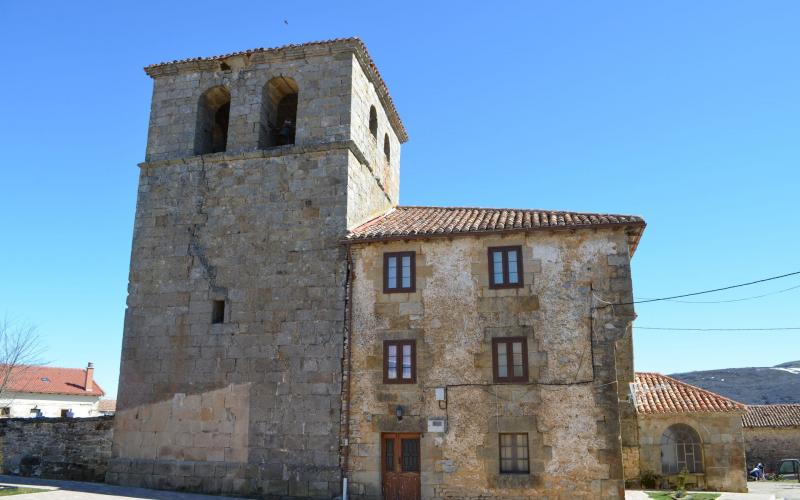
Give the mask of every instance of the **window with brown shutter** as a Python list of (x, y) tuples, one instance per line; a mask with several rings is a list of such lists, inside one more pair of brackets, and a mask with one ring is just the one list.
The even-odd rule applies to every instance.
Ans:
[(521, 246), (507, 246), (503, 247), (491, 247), (488, 249), (489, 271), (489, 280), (490, 288), (496, 289), (507, 288), (517, 288), (523, 286), (523, 271)]
[(399, 292), (410, 293), (415, 291), (415, 252), (394, 252), (394, 253), (384, 253), (384, 267), (383, 271), (384, 293), (395, 293)]
[(414, 340), (402, 340), (400, 341), (384, 341), (384, 383), (416, 383), (416, 353)]
[(493, 375), (495, 383), (524, 383), (528, 382), (528, 367), (527, 344), (525, 337), (508, 337), (506, 338), (492, 338), (493, 371)]
[(499, 435), (500, 455), (500, 473), (521, 474), (526, 474), (530, 472), (529, 463), (528, 434), (524, 433), (502, 433)]

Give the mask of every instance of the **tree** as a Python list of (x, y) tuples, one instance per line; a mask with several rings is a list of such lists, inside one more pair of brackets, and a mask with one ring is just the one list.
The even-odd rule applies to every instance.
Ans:
[(0, 398), (4, 397), (7, 388), (12, 381), (20, 377), (32, 366), (42, 363), (42, 357), (44, 350), (40, 336), (34, 326), (14, 322), (4, 317), (0, 322)]

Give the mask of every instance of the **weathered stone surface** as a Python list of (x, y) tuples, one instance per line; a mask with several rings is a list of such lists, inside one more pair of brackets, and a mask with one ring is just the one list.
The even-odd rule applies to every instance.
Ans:
[[(147, 154), (141, 168), (131, 261), (129, 293), (123, 344), (116, 432), (110, 482), (190, 491), (329, 498), (342, 489), (339, 458), (346, 252), (340, 242), (349, 229), (397, 204), (400, 146), (371, 83), (352, 52), (331, 49), (327, 54), (290, 58), (261, 54), (249, 61), (231, 60), (227, 71), (186, 70), (155, 77)], [(259, 131), (265, 84), (276, 76), (294, 80), (299, 88), (295, 144), (259, 150)], [(223, 84), (231, 95), (227, 151), (193, 157), (198, 99), (208, 88)], [(380, 142), (373, 138), (366, 126), (370, 105), (378, 109)], [(214, 300), (225, 302), (224, 322), (211, 323)], [(383, 153), (383, 135), (389, 135), (393, 153), (388, 160)]]
[(114, 416), (76, 419), (58, 418), (37, 419), (19, 418), (0, 420), (0, 448), (2, 452), (2, 461), (3, 473), (48, 478), (87, 481), (103, 481), (107, 472), (108, 462), (111, 455)]
[(743, 431), (745, 444), (747, 464), (750, 469), (759, 463), (763, 464), (768, 472), (774, 472), (780, 460), (790, 458), (800, 458), (800, 427), (776, 427), (772, 428), (766, 427), (759, 428), (745, 427)]
[[(602, 302), (631, 302), (628, 235), (619, 227), (354, 245), (352, 256), (341, 242), (349, 230), (398, 204), (400, 144), (360, 59), (334, 43), (327, 51), (240, 54), (221, 61), (167, 65), (156, 71), (146, 161), (141, 167), (133, 243), (113, 455), (106, 478), (109, 482), (158, 488), (282, 497), (330, 498), (340, 493), (342, 470), (346, 471), (354, 497), (380, 497), (380, 432), (426, 431), (427, 416), (447, 416), (449, 431), (442, 435), (425, 432), (422, 445), (422, 493), (424, 498), (622, 497), (623, 472), (620, 435), (631, 429), (631, 413), (619, 404), (633, 375), (630, 327), (634, 309)], [(295, 144), (262, 149), (264, 85), (275, 78), (288, 78), (299, 87)], [(224, 86), (231, 99), (226, 152), (194, 156), (196, 137), (209, 120), (197, 118), (198, 103), (208, 88)], [(526, 384), (491, 384), (491, 338), (512, 335), (527, 338), (530, 381)], [(403, 387), (382, 385), (382, 340), (416, 338), (419, 365), (418, 382)], [(526, 286), (520, 289), (489, 290), (486, 246), (522, 244)], [(417, 292), (387, 296), (381, 290), (382, 251), (417, 251)], [(512, 477), (498, 472), (499, 432), (529, 433), (531, 473)], [(447, 387), (447, 406), (432, 400), (435, 387)], [(369, 130), (370, 107), (376, 107), (377, 131)], [(393, 415), (397, 404), (407, 409), (402, 422)], [(222, 322), (210, 321), (224, 301)], [(623, 442), (636, 443), (635, 433)]]
[[(626, 359), (622, 371), (616, 371), (617, 343), (624, 345), (619, 357), (632, 356), (629, 344), (630, 307), (598, 308), (597, 297), (610, 302), (631, 302), (630, 280), (621, 288), (618, 269), (629, 269), (628, 247), (625, 233), (609, 229), (600, 231), (521, 234), (352, 245), (354, 261), (351, 394), (348, 474), (353, 498), (381, 498), (380, 436), (382, 432), (421, 432), (422, 482), (423, 498), (623, 498), (623, 483), (617, 377), (632, 377), (632, 362)], [(521, 335), (527, 339), (529, 383), (493, 384), (491, 338)], [(522, 245), (525, 288), (494, 290), (488, 287), (488, 246)], [(382, 372), (383, 340), (416, 339), (417, 359), (417, 384), (383, 384)], [(416, 251), (416, 293), (384, 294), (382, 288), (383, 252)], [(523, 432), (528, 433), (531, 473), (526, 475), (499, 473), (499, 432)], [(428, 417), (447, 417), (447, 433), (427, 433), (423, 427)], [(435, 387), (447, 388), (446, 406), (434, 400)], [(400, 422), (393, 416), (396, 405), (404, 406), (406, 415)]]
[[(706, 413), (671, 415), (639, 415), (639, 432), (640, 454), (639, 466), (642, 472), (649, 471), (661, 475), (661, 437), (668, 427), (675, 424), (686, 424), (693, 428), (698, 434), (702, 443), (703, 454), (704, 474), (698, 478), (698, 487), (719, 491), (746, 492), (745, 462), (744, 441), (742, 434), (741, 412), (730, 413)], [(674, 484), (675, 477), (665, 478)]]

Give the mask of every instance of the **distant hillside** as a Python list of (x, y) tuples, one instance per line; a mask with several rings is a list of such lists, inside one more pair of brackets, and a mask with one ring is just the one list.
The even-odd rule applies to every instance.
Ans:
[(740, 402), (748, 404), (800, 403), (800, 361), (793, 361), (769, 367), (734, 368), (681, 373), (669, 375), (679, 380), (711, 391)]

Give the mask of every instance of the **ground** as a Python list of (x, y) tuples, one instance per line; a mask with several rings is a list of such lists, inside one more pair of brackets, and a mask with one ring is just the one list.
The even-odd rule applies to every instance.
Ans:
[[(800, 483), (796, 482), (785, 482), (761, 481), (759, 482), (748, 482), (749, 493), (723, 493), (716, 500), (800, 500)], [(649, 496), (642, 491), (632, 490), (627, 490), (625, 496), (626, 500), (649, 500)]]
[(38, 488), (33, 488), (10, 486), (0, 486), (0, 496), (13, 496), (34, 493), (45, 492), (49, 490)]
[(236, 500), (230, 497), (212, 496), (152, 490), (108, 485), (100, 483), (89, 483), (69, 481), (36, 479), (36, 478), (0, 475), (0, 486), (36, 487), (47, 491), (36, 493), (15, 495), (13, 499), (52, 500), (101, 500), (124, 499), (173, 500)]

